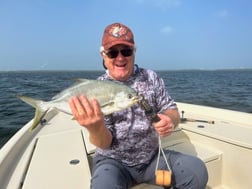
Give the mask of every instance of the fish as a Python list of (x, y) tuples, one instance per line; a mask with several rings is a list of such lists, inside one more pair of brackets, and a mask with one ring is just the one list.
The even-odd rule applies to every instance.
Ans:
[(39, 99), (35, 99), (31, 97), (19, 95), (16, 97), (18, 98), (35, 108), (35, 113), (32, 124), (30, 128), (30, 132), (31, 131), (36, 128), (39, 123), (43, 120), (43, 118), (49, 110), (53, 108), (58, 110), (58, 111), (66, 113), (72, 115), (71, 109), (68, 103), (70, 99), (74, 96), (78, 96), (82, 95), (86, 96), (88, 100), (95, 99), (98, 101), (101, 108), (101, 110), (104, 115), (108, 115), (115, 112), (123, 110), (132, 106), (138, 102), (139, 98), (135, 90), (117, 81), (103, 80), (78, 79), (77, 82), (54, 96), (50, 101), (44, 101)]

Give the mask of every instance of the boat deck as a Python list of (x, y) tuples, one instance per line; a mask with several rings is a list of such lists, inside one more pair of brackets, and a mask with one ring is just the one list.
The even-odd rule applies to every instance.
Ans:
[[(72, 188), (78, 189), (89, 188), (90, 184), (89, 180), (85, 179), (91, 177), (91, 170), (89, 169), (88, 156), (93, 154), (93, 150), (88, 153), (86, 149), (84, 136), (87, 134), (86, 131), (81, 129), (82, 130), (77, 130), (42, 136), (37, 139), (31, 160), (26, 175), (22, 189), (45, 188), (51, 187), (56, 188)], [(203, 145), (194, 143), (193, 145), (183, 138), (182, 140), (175, 140), (171, 143), (164, 143), (164, 147), (200, 157), (206, 164), (213, 162), (218, 163), (221, 159), (222, 153), (209, 148), (205, 148)], [(134, 189), (138, 189), (144, 187), (145, 189), (148, 185), (144, 184), (134, 187)], [(177, 130), (178, 134), (183, 131)], [(155, 186), (149, 185), (149, 187), (153, 188)], [(65, 182), (61, 182), (63, 178)]]
[(26, 175), (23, 185), (23, 189), (40, 189), (51, 188), (73, 188), (78, 189), (89, 188), (90, 184), (86, 179), (91, 177), (91, 174), (88, 168), (89, 166), (86, 150), (81, 131), (75, 130), (74, 131), (58, 133), (56, 134), (43, 136), (39, 137), (36, 142), (34, 151)]
[[(41, 125), (33, 132), (28, 131), (30, 123), (10, 141), (11, 145), (4, 146), (1, 151), (7, 154), (5, 159), (0, 159), (0, 182), (3, 187), (7, 189), (19, 189), (70, 188), (81, 189), (90, 187), (91, 169), (91, 164), (92, 158), (95, 148), (88, 140), (88, 134), (86, 130), (78, 125), (76, 121), (72, 120), (72, 117), (63, 113), (59, 113), (55, 111), (50, 111), (46, 117), (47, 121), (46, 125)], [(192, 122), (181, 123), (179, 127), (174, 131), (172, 135), (162, 139), (162, 147), (200, 157), (205, 162), (209, 173), (209, 181), (206, 189), (247, 189), (252, 187), (252, 181), (250, 178), (250, 174), (252, 167), (250, 161), (252, 157), (252, 138), (248, 137), (252, 135), (252, 115), (244, 113), (198, 106), (190, 105), (179, 103), (179, 109), (185, 111), (185, 117), (188, 117), (207, 120), (214, 120), (215, 124)], [(148, 185), (143, 183), (131, 189), (147, 189), (162, 188), (158, 186)], [(22, 137), (26, 135), (30, 135), (29, 139)], [(8, 170), (8, 174), (1, 170)], [(239, 120), (235, 116), (239, 116)]]

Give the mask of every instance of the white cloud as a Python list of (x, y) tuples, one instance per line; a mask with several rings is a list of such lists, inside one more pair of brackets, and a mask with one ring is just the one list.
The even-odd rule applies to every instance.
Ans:
[(161, 33), (168, 34), (172, 33), (174, 31), (173, 27), (169, 26), (166, 26), (161, 29)]

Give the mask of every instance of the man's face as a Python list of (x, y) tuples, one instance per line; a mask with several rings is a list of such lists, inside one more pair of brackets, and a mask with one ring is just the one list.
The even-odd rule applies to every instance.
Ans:
[(104, 53), (102, 53), (105, 63), (105, 65), (109, 71), (109, 75), (115, 80), (124, 81), (128, 79), (132, 74), (133, 73), (135, 56), (134, 53), (134, 48), (132, 47), (127, 46), (123, 45), (116, 45), (112, 47), (109, 50)]

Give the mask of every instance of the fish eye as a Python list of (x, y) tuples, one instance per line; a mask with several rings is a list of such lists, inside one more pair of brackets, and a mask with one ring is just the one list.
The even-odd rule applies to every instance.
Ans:
[(128, 94), (128, 99), (130, 99), (134, 96), (132, 94)]

